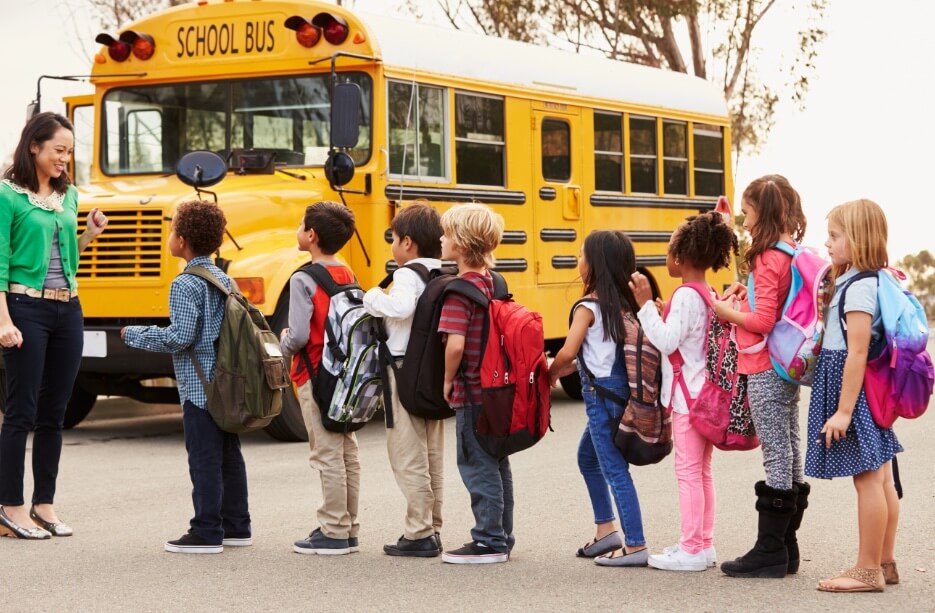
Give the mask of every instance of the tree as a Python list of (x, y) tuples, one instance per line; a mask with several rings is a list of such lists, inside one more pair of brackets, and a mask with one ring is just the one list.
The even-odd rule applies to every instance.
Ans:
[(931, 320), (935, 314), (935, 277), (935, 258), (928, 250), (924, 250), (915, 255), (907, 255), (897, 263), (897, 267), (906, 272), (909, 278), (909, 288), (925, 309)]
[[(779, 84), (763, 81), (757, 70), (758, 50), (755, 36), (767, 14), (776, 7), (775, 0), (435, 0), (454, 27), (478, 29), (484, 33), (530, 42), (559, 44), (575, 51), (597, 50), (610, 58), (691, 74), (719, 84), (722, 88), (731, 113), (734, 152), (756, 152), (772, 127), (775, 108), (782, 95), (788, 95), (798, 106), (803, 107), (818, 48), (827, 33), (819, 27), (829, 0), (793, 0), (792, 13), (801, 17), (800, 27), (794, 38), (796, 45), (792, 59), (785, 62), (785, 70), (791, 79)], [(417, 9), (418, 0), (408, 0), (409, 9)]]
[(101, 26), (107, 29), (120, 29), (127, 23), (131, 22), (158, 10), (187, 3), (191, 0), (86, 0)]

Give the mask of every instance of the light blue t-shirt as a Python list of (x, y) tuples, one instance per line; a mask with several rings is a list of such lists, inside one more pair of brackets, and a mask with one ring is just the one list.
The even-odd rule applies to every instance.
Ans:
[[(844, 310), (845, 314), (854, 311), (864, 312), (872, 315), (872, 333), (871, 344), (881, 335), (881, 317), (877, 297), (878, 280), (874, 278), (865, 278), (852, 283), (846, 293)], [(822, 342), (822, 348), (830, 350), (843, 350), (847, 348), (844, 338), (841, 323), (839, 317), (839, 304), (844, 286), (853, 277), (861, 271), (851, 268), (835, 281), (834, 293), (826, 313), (826, 326)]]

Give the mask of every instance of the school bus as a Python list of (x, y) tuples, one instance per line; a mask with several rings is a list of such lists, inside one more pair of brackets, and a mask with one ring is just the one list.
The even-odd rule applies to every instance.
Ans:
[[(173, 374), (168, 357), (125, 348), (118, 330), (128, 324), (166, 324), (169, 283), (185, 264), (170, 255), (165, 245), (175, 207), (196, 194), (174, 174), (180, 156), (194, 150), (214, 151), (228, 162), (226, 177), (209, 192), (226, 212), (229, 234), (216, 259), (279, 331), (287, 323), (288, 279), (308, 258), (296, 248), (296, 229), (308, 204), (324, 199), (344, 202), (356, 214), (357, 234), (339, 254), (352, 268), (364, 288), (375, 286), (395, 265), (391, 258), (389, 224), (398, 208), (417, 198), (429, 199), (441, 212), (457, 202), (485, 202), (505, 217), (505, 231), (495, 259), (516, 299), (543, 314), (549, 351), (556, 351), (565, 337), (569, 307), (581, 292), (577, 266), (582, 240), (592, 229), (624, 229), (635, 242), (639, 266), (655, 278), (665, 296), (674, 286), (664, 267), (670, 233), (686, 216), (714, 208), (719, 195), (731, 195), (730, 124), (722, 92), (706, 81), (685, 75), (353, 11), (322, 2), (271, 0), (202, 0), (157, 13), (96, 39), (102, 46), (93, 66), (94, 96), (70, 100), (69, 111), (77, 122), (79, 151), (82, 210), (100, 206), (111, 220), (108, 229), (82, 256), (78, 275), (86, 322), (85, 354), (67, 415), (68, 426), (84, 418), (98, 395), (126, 395), (143, 401), (177, 402), (175, 389), (153, 384)], [(306, 431), (294, 397), (267, 432), (281, 440), (305, 440)], [(563, 381), (570, 394), (580, 394), (580, 383), (572, 376)], [(728, 271), (710, 280), (719, 286), (732, 280)], [(82, 125), (93, 125), (93, 134), (82, 134)]]

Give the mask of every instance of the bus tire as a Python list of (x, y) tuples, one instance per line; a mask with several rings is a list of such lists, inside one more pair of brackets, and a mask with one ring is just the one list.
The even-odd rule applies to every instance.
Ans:
[[(308, 440), (308, 433), (296, 393), (294, 385), (284, 391), (282, 412), (263, 430), (271, 437), (282, 442), (299, 442)], [(287, 288), (281, 295), (276, 308), (270, 320), (270, 325), (272, 329), (278, 336), (281, 330), (288, 325), (289, 292)]]
[(560, 378), (560, 383), (562, 388), (568, 396), (575, 400), (582, 400), (583, 398), (581, 381), (578, 373), (575, 372)]
[[(91, 411), (97, 399), (97, 395), (86, 391), (82, 388), (76, 382), (73, 388), (72, 394), (66, 407), (64, 419), (64, 428), (69, 429), (73, 428), (83, 421)], [(5, 369), (0, 369), (0, 414), (5, 413), (5, 409), (7, 389)]]

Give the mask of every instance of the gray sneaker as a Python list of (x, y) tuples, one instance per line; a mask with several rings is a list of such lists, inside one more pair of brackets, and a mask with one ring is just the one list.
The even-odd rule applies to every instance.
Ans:
[(648, 547), (629, 554), (609, 558), (609, 554), (595, 558), (594, 562), (598, 565), (612, 567), (645, 567), (648, 565), (649, 553)]
[(577, 550), (576, 557), (594, 558), (622, 548), (623, 544), (621, 540), (619, 532), (615, 531), (593, 542), (590, 542)]
[(301, 540), (294, 542), (293, 550), (297, 553), (304, 554), (333, 555), (342, 555), (351, 553), (350, 543), (348, 539), (336, 539), (328, 537), (322, 532), (320, 528), (315, 528), (306, 539)]

